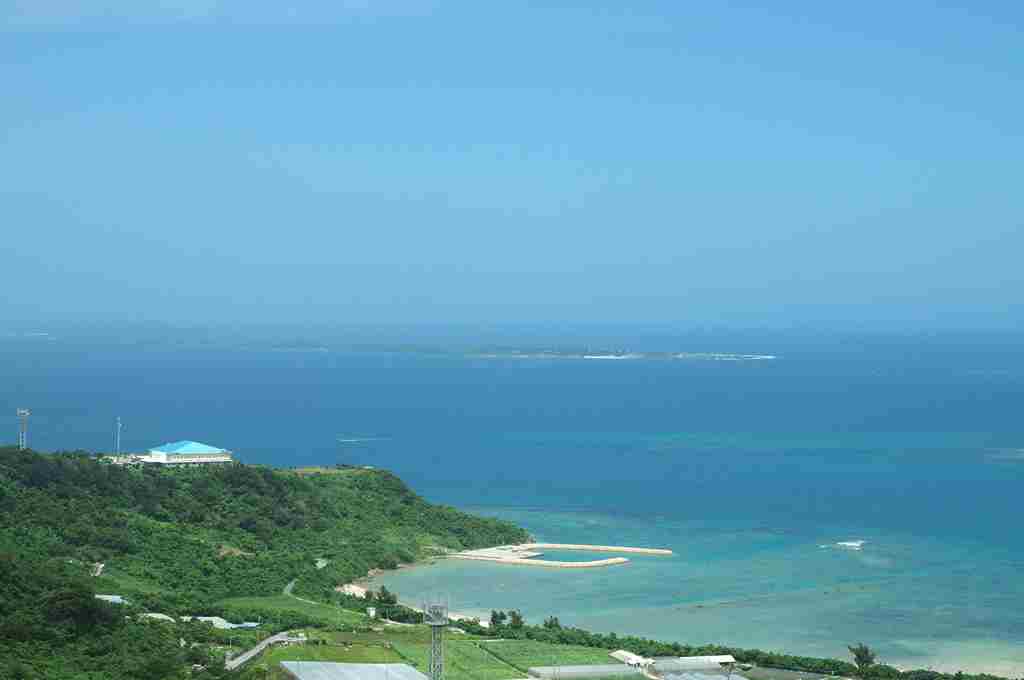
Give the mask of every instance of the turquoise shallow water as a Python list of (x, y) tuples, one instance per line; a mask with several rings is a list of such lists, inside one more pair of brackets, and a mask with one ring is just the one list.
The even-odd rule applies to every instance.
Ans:
[[(119, 336), (116, 342), (0, 338), (0, 412), (13, 436), (15, 407), (31, 407), (30, 443), (43, 450), (110, 447), (115, 416), (122, 416), (124, 449), (138, 450), (187, 438), (232, 449), (243, 462), (285, 466), (347, 463), (387, 467), (427, 499), (504, 516), (553, 541), (671, 546), (674, 558), (634, 558), (630, 565), (594, 571), (553, 571), (454, 561), (382, 577), (410, 600), (427, 590), (446, 590), (459, 610), (521, 607), (533, 621), (551, 614), (578, 625), (694, 642), (719, 642), (811, 654), (844, 655), (846, 644), (864, 640), (892, 664), (1024, 674), (1024, 533), (1019, 529), (1024, 459), (1024, 335), (885, 336), (729, 335), (621, 339), (600, 345), (652, 351), (734, 352), (778, 355), (778, 360), (748, 362), (631, 360), (481, 359), (457, 352), (264, 351), (247, 344), (195, 343), (190, 333), (179, 345), (164, 338), (138, 343)], [(856, 538), (868, 541), (859, 554), (818, 546)]]
[[(997, 672), (1017, 676), (1024, 667), (1024, 609), (1023, 564), (1017, 552), (969, 541), (949, 542), (910, 534), (837, 525), (651, 519), (598, 513), (474, 508), (527, 526), (540, 540), (668, 547), (676, 552), (672, 557), (631, 556), (627, 566), (582, 570), (541, 569), (456, 560), (384, 574), (376, 579), (412, 602), (432, 592), (448, 595), (453, 610), (485, 616), (493, 608), (519, 608), (534, 622), (553, 614), (566, 623), (594, 630), (622, 632), (692, 643), (714, 642), (816, 655), (844, 657), (846, 644), (863, 640), (877, 649), (885, 662), (901, 666)], [(845, 550), (833, 545), (840, 540), (865, 540), (862, 551)], [(544, 556), (560, 560), (567, 554), (549, 551)], [(576, 552), (574, 560), (591, 555)]]

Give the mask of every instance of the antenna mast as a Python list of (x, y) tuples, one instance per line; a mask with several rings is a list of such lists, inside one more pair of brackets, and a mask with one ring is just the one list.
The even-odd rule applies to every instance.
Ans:
[(120, 415), (116, 419), (115, 447), (115, 454), (120, 456), (121, 450), (121, 433), (122, 425)]
[(25, 408), (18, 408), (16, 413), (19, 420), (18, 441), (18, 450), (25, 450), (27, 446), (28, 418), (31, 413), (29, 409)]
[(431, 644), (428, 673), (429, 680), (444, 680), (444, 642), (443, 637), (444, 631), (448, 624), (448, 604), (440, 599), (423, 604), (424, 622), (431, 627)]

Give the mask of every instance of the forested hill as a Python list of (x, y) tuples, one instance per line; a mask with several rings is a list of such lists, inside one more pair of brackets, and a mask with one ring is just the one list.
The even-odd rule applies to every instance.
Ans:
[[(388, 568), (446, 549), (461, 549), (525, 541), (525, 531), (501, 520), (476, 517), (449, 507), (428, 504), (392, 473), (380, 470), (341, 468), (306, 473), (240, 465), (187, 468), (127, 468), (99, 462), (85, 454), (44, 455), (0, 448), (0, 551), (38, 559), (72, 559), (84, 564), (105, 563), (105, 572), (138, 584), (141, 591), (161, 593), (170, 608), (190, 608), (229, 596), (279, 593), (290, 580), (298, 579), (298, 591), (322, 590), (364, 576), (371, 568)], [(317, 569), (316, 560), (327, 560), (327, 565)]]
[[(170, 614), (199, 614), (216, 610), (218, 601), (235, 596), (280, 594), (285, 585), (296, 580), (295, 592), (326, 596), (340, 583), (447, 550), (525, 541), (527, 533), (509, 523), (475, 516), (425, 501), (387, 471), (346, 468), (299, 472), (233, 464), (198, 468), (126, 468), (101, 462), (85, 453), (47, 455), (0, 447), (0, 678), (160, 678), (175, 674), (193, 656), (205, 654), (201, 639), (183, 649), (177, 639), (208, 634), (184, 627), (146, 626), (123, 613), (149, 611)], [(130, 604), (119, 608), (96, 599), (96, 593), (125, 595)]]
[[(178, 605), (193, 606), (229, 596), (278, 593), (287, 582), (297, 578), (300, 591), (333, 586), (363, 576), (372, 568), (390, 568), (442, 550), (472, 548), (527, 540), (526, 532), (508, 523), (475, 516), (424, 501), (393, 474), (378, 470), (345, 468), (303, 473), (237, 464), (194, 468), (128, 468), (99, 462), (85, 454), (48, 455), (0, 448), (0, 551), (105, 564), (112, 573), (126, 575), (167, 593)], [(316, 560), (328, 561), (318, 570)]]

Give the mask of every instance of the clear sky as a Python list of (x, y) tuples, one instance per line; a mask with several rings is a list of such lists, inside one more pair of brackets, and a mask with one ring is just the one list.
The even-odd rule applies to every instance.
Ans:
[(714, 323), (732, 326), (874, 324), (1004, 327), (1024, 324), (1024, 2), (643, 2), (539, 3), (409, 0), (274, 2), (258, 0), (0, 0), (0, 286), (0, 319), (373, 323), (518, 322)]

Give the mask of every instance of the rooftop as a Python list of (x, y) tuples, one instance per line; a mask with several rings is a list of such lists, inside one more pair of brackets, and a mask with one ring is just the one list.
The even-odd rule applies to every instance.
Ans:
[(528, 669), (529, 675), (542, 680), (577, 680), (619, 677), (642, 676), (641, 668), (619, 663), (617, 664), (570, 665), (532, 667)]
[(721, 672), (711, 672), (690, 671), (678, 673), (668, 673), (663, 676), (668, 680), (746, 680), (745, 677), (734, 673), (727, 675)]
[(187, 440), (167, 443), (149, 450), (152, 453), (185, 454), (212, 454), (229, 453), (227, 450), (211, 446), (203, 443)]
[(699, 670), (711, 670), (720, 669), (725, 665), (736, 664), (735, 658), (730, 655), (712, 655), (708, 656), (672, 657), (656, 658), (655, 663), (655, 668), (658, 672), (671, 674), (676, 673), (684, 673)]
[(293, 677), (299, 680), (427, 680), (427, 676), (406, 664), (375, 664), (293, 661), (283, 661), (280, 665)]

